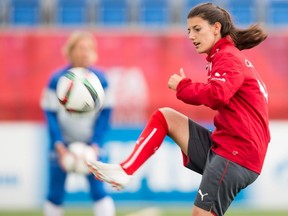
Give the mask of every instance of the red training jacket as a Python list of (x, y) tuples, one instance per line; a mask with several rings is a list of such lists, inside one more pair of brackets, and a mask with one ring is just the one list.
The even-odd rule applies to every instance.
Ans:
[(267, 109), (268, 95), (266, 89), (257, 72), (250, 61), (237, 49), (230, 38), (222, 38), (215, 44), (207, 58), (208, 64), (207, 68), (208, 72), (208, 79), (207, 83), (192, 82), (190, 78), (185, 78), (177, 85), (177, 98), (188, 104), (197, 105), (204, 105), (218, 111), (214, 119), (215, 129), (212, 134), (212, 139), (213, 143), (212, 150), (217, 154), (253, 171), (260, 174), (262, 169), (270, 137), (268, 121), (268, 107)]

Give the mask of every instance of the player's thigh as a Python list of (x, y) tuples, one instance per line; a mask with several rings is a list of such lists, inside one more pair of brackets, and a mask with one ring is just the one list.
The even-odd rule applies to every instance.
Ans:
[(179, 112), (176, 111), (170, 108), (164, 107), (166, 108), (160, 108), (159, 110), (161, 111), (165, 118), (168, 125), (168, 134), (179, 146), (183, 152), (187, 155), (188, 147), (189, 134), (189, 130), (188, 117)]
[(215, 213), (214, 215), (211, 211), (207, 211), (200, 208), (196, 206), (193, 206), (192, 211), (192, 216), (215, 216)]
[(65, 171), (63, 171), (59, 164), (57, 160), (51, 160), (49, 166), (49, 172), (48, 191), (48, 200), (57, 205), (58, 205), (62, 204), (64, 196), (65, 190), (65, 182), (67, 174)]
[(60, 192), (64, 191), (64, 187), (67, 174), (60, 166), (57, 160), (51, 160), (49, 163), (49, 189), (53, 190), (62, 191)]

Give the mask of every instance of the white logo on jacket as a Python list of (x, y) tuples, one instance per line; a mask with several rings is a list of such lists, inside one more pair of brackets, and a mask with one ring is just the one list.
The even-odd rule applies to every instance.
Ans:
[(226, 82), (226, 78), (222, 77), (226, 75), (226, 73), (223, 73), (222, 76), (219, 72), (215, 72), (213, 76), (212, 75), (211, 80), (216, 80), (224, 82)]

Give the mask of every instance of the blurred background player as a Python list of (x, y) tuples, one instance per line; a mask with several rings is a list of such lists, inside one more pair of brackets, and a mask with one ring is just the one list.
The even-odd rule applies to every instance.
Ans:
[[(93, 66), (97, 59), (96, 42), (94, 36), (88, 32), (83, 31), (79, 32), (73, 32), (68, 39), (63, 50), (69, 62), (69, 64), (56, 72), (52, 74), (47, 87), (45, 88), (41, 103), (42, 108), (45, 114), (49, 131), (50, 141), (49, 170), (48, 195), (44, 207), (44, 214), (47, 216), (59, 216), (63, 215), (63, 204), (65, 189), (65, 181), (67, 176), (62, 159), (69, 154), (67, 146), (71, 143), (76, 142), (83, 142), (93, 147), (98, 157), (98, 160), (101, 160), (101, 148), (103, 144), (103, 137), (110, 126), (111, 106), (111, 102), (109, 105), (109, 96), (106, 94), (104, 107), (99, 111), (94, 111), (80, 114), (74, 113), (70, 113), (61, 106), (56, 96), (56, 86), (59, 79), (69, 68), (76, 67), (84, 67), (95, 73), (99, 78), (105, 91), (107, 91), (108, 83), (104, 73)], [(86, 175), (90, 185), (91, 196), (93, 201), (93, 210), (95, 216), (115, 216), (115, 208), (113, 200), (107, 193), (104, 188), (103, 183), (94, 179), (93, 174)]]

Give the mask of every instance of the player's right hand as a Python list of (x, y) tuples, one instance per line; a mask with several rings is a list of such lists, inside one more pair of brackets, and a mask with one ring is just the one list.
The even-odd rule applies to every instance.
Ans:
[(168, 82), (168, 88), (175, 90), (176, 90), (178, 85), (182, 79), (186, 78), (186, 76), (184, 72), (183, 68), (181, 68), (179, 74), (173, 74), (170, 78)]
[[(58, 162), (61, 167), (64, 171), (68, 171), (69, 169), (70, 165), (68, 164), (71, 164), (73, 159), (71, 158), (75, 156), (73, 156), (62, 142), (57, 142), (56, 144), (55, 142), (55, 147), (58, 158)], [(68, 170), (67, 169), (68, 167)]]

